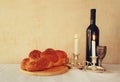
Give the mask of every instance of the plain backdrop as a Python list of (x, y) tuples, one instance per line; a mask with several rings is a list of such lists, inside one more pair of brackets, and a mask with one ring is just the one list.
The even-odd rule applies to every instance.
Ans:
[(107, 47), (107, 53), (105, 58), (103, 62), (106, 63), (120, 63), (120, 10), (120, 0), (0, 0), (0, 63), (20, 63), (23, 58), (28, 57), (29, 52), (35, 49), (37, 49), (41, 51), (43, 51), (48, 48), (58, 49), (63, 50), (67, 52), (68, 56), (71, 56), (74, 50), (74, 34), (76, 33), (78, 34), (79, 42), (80, 61), (86, 60), (85, 59), (86, 35), (86, 30), (90, 23), (90, 9), (92, 8), (96, 8), (96, 23), (100, 30), (100, 45), (106, 45)]

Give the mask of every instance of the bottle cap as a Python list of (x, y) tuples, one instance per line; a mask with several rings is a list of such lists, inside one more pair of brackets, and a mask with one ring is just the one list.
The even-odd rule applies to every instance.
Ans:
[(95, 13), (96, 11), (96, 9), (91, 9), (91, 13)]

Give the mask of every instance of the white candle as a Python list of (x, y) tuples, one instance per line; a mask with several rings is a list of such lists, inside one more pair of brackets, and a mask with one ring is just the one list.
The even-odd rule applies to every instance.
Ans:
[(74, 37), (74, 54), (77, 55), (78, 55), (78, 34), (75, 34)]
[(92, 56), (96, 56), (96, 49), (95, 45), (96, 45), (95, 39), (95, 35), (93, 35), (92, 38)]

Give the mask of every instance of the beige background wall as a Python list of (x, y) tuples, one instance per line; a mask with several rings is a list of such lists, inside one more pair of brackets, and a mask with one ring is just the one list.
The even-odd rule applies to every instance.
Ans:
[(100, 44), (102, 45), (106, 45), (108, 48), (106, 58), (104, 59), (104, 63), (120, 63), (120, 11), (120, 0), (0, 0), (0, 63), (20, 63), (22, 59), (28, 55), (30, 51), (34, 49), (38, 49), (42, 51), (49, 47), (56, 49), (60, 49), (64, 50), (68, 53), (70, 53), (68, 55), (73, 52), (73, 37), (75, 33), (78, 33), (79, 37), (79, 45), (80, 57), (81, 61), (85, 59), (85, 45), (86, 29), (88, 26), (90, 22), (89, 21), (89, 12), (91, 8), (96, 8), (97, 10), (97, 26), (99, 27), (100, 31)]

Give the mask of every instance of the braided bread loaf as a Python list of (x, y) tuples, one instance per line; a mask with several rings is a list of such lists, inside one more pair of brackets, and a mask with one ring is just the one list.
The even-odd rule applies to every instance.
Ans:
[(67, 64), (69, 60), (66, 53), (64, 51), (60, 50), (56, 50), (50, 48), (46, 49), (46, 50), (42, 52), (38, 50), (34, 50), (29, 53), (29, 57), (22, 60), (21, 64), (21, 68), (24, 70), (29, 71), (38, 71), (43, 70), (56, 66), (64, 65)]

